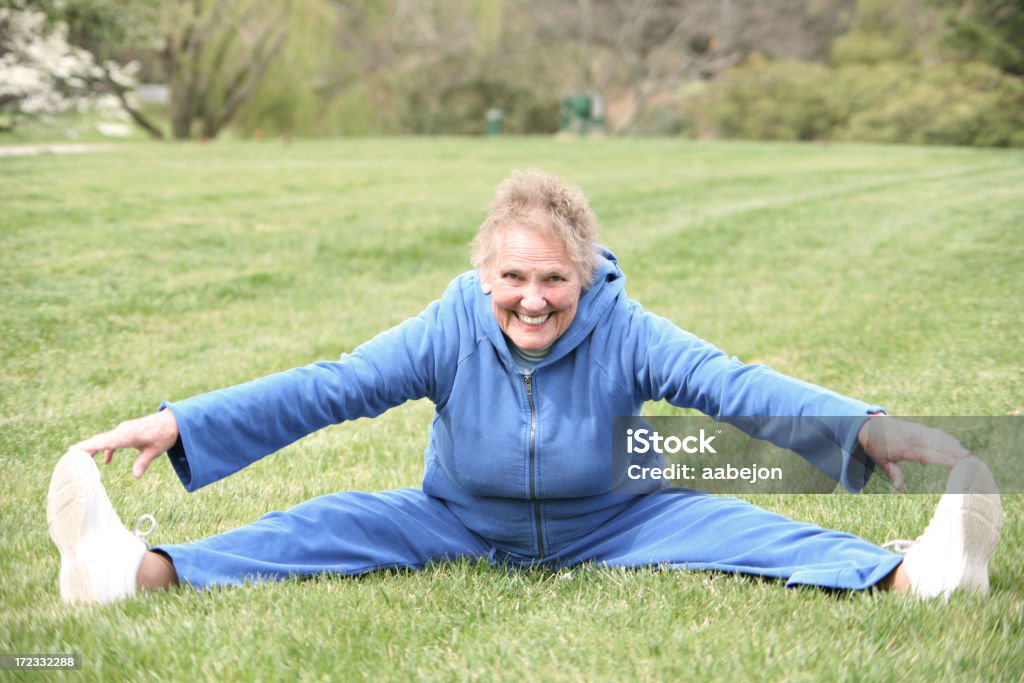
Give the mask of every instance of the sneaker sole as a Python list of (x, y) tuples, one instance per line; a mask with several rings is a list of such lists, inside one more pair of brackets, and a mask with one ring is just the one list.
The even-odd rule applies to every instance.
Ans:
[(88, 576), (78, 561), (76, 550), (86, 533), (86, 504), (90, 497), (101, 486), (98, 469), (88, 453), (78, 450), (69, 450), (58, 462), (53, 472), (47, 498), (47, 521), (50, 534), (61, 555), (61, 564), (59, 584), (61, 597), (65, 602), (93, 602), (95, 598)]
[(1002, 512), (1000, 497), (995, 481), (989, 469), (982, 461), (972, 457), (963, 461), (954, 468), (947, 486), (948, 495), (956, 495), (960, 500), (959, 514), (963, 524), (964, 552), (963, 572), (959, 588), (969, 593), (987, 595), (989, 591), (988, 563), (997, 546), (1001, 530)]

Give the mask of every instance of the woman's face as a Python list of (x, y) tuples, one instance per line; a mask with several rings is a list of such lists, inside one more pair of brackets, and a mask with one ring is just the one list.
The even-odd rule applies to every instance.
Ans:
[(509, 227), (499, 236), (495, 258), (487, 272), (481, 274), (483, 291), (492, 296), (492, 309), (501, 329), (515, 345), (525, 350), (538, 350), (549, 346), (567, 330), (575, 316), (582, 288), (581, 280), (562, 241), (522, 227)]

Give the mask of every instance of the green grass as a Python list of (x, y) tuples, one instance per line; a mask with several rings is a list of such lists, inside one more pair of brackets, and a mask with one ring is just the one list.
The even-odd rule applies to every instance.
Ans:
[[(175, 399), (338, 354), (419, 310), (467, 265), (467, 246), (497, 183), (511, 168), (544, 167), (585, 187), (601, 220), (605, 242), (619, 255), (634, 299), (739, 356), (911, 415), (1006, 415), (1024, 407), (1020, 354), (1024, 328), (1024, 153), (993, 150), (611, 140), (602, 141), (393, 139), (174, 145), (135, 144), (86, 155), (0, 158), (0, 610), (0, 652), (82, 652), (86, 666), (67, 679), (351, 679), (526, 680), (673, 679), (772, 680), (1019, 680), (1024, 670), (1024, 534), (1021, 497), (1006, 494), (1003, 541), (992, 563), (992, 597), (921, 603), (883, 594), (831, 595), (752, 579), (701, 573), (575, 569), (570, 576), (465, 563), (351, 579), (333, 578), (205, 592), (179, 590), (102, 608), (70, 608), (58, 602), (56, 554), (46, 533), (44, 502), (51, 466), (69, 443)], [(418, 486), (430, 406), (417, 402), (375, 419), (328, 429), (194, 495), (185, 494), (164, 459), (136, 483), (125, 452), (102, 475), (124, 519), (151, 511), (160, 521), (154, 543), (197, 539), (333, 490)], [(766, 508), (880, 541), (921, 532), (937, 496), (760, 496)]]

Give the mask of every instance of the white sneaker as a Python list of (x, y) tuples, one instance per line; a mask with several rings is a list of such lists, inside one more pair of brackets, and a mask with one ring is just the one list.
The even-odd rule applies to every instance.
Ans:
[(883, 547), (894, 546), (894, 551), (906, 554), (903, 564), (910, 580), (912, 593), (923, 598), (942, 596), (947, 599), (954, 590), (961, 589), (973, 594), (987, 595), (989, 591), (988, 562), (998, 542), (1001, 526), (1001, 501), (995, 482), (987, 466), (975, 457), (962, 459), (953, 469), (947, 487), (925, 532), (915, 541), (892, 541)]
[(60, 551), (61, 563), (59, 584), (61, 597), (65, 602), (106, 603), (129, 597), (135, 593), (138, 569), (148, 548), (142, 537), (152, 531), (131, 533), (121, 522), (102, 486), (98, 469), (89, 453), (72, 448), (58, 461), (52, 476), (47, 499), (47, 518), (50, 535)]

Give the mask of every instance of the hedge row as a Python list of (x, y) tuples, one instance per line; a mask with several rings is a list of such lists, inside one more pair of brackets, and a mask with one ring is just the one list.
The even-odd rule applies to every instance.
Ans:
[(677, 128), (694, 135), (753, 139), (854, 141), (1016, 147), (1024, 147), (1024, 81), (985, 64), (973, 63), (927, 67), (903, 63), (857, 64), (834, 67), (813, 63), (756, 59), (734, 69), (696, 95), (685, 98)]

